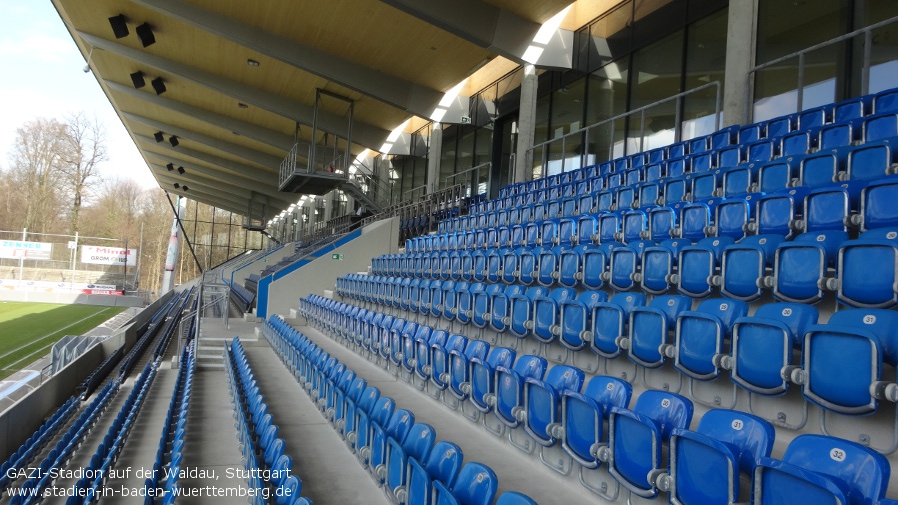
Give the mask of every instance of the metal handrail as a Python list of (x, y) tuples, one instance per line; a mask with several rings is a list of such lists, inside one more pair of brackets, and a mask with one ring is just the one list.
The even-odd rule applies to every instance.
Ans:
[[(753, 67), (749, 72), (752, 77), (749, 81), (753, 86), (755, 76), (757, 72), (791, 59), (798, 57), (797, 98), (797, 111), (803, 110), (804, 79), (805, 55), (809, 53), (840, 42), (854, 38), (859, 35), (864, 35), (864, 44), (863, 66), (861, 72), (861, 87), (860, 94), (865, 95), (869, 93), (869, 85), (870, 63), (872, 47), (872, 34), (874, 30), (898, 22), (898, 16), (881, 21), (828, 40)], [(753, 99), (746, 104), (746, 117), (753, 117)]]
[[(492, 164), (490, 161), (488, 161), (475, 166), (456, 173), (448, 176), (444, 179), (444, 183), (447, 188), (449, 179), (454, 179), (460, 176), (473, 171), (477, 171), (479, 176), (479, 170), (483, 168), (490, 168)], [(468, 189), (473, 192), (472, 185), (468, 185)], [(492, 176), (491, 171), (489, 174), (490, 178)], [(464, 183), (456, 183), (459, 184), (466, 184)]]
[[(594, 129), (610, 123), (611, 129), (609, 139), (609, 153), (613, 152), (615, 138), (614, 125), (617, 120), (637, 114), (641, 114), (640, 145), (640, 151), (644, 151), (645, 123), (645, 112), (650, 109), (673, 100), (677, 102), (676, 110), (675, 125), (680, 125), (680, 100), (687, 96), (712, 87), (716, 88), (715, 113), (715, 130), (720, 129), (722, 99), (721, 81), (714, 81), (651, 103), (568, 133), (559, 137), (536, 144), (527, 150), (533, 159), (533, 153), (538, 149), (542, 149), (543, 154), (541, 162), (544, 167), (548, 162), (547, 156), (550, 150), (543, 148), (560, 141), (564, 153), (567, 137), (585, 135), (582, 145), (586, 146), (590, 145), (589, 138), (590, 131)], [(562, 172), (564, 172), (566, 158), (562, 157), (561, 161), (562, 165)], [(677, 129), (677, 140), (679, 140), (679, 129)], [(589, 154), (584, 152), (581, 157)], [(584, 162), (581, 158), (581, 167)]]

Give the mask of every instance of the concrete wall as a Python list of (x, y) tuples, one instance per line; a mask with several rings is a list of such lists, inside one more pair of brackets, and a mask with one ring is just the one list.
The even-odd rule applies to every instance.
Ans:
[(237, 265), (223, 269), (222, 274), (223, 278), (230, 281), (233, 273), (233, 281), (241, 285), (243, 285), (245, 279), (254, 274), (261, 274), (262, 270), (271, 265), (275, 264), (294, 253), (295, 248), (293, 243), (289, 243), (266, 254), (261, 254), (258, 258), (246, 265)]
[(68, 304), (78, 304), (106, 306), (143, 307), (146, 301), (141, 297), (129, 296), (95, 295), (91, 295), (75, 293), (55, 293), (20, 291), (4, 291), (0, 291), (0, 301), (27, 302), (53, 303)]
[(46, 417), (74, 394), (76, 386), (94, 370), (105, 359), (104, 346), (98, 345), (92, 347), (76, 360), (45, 381), (0, 415), (0, 460), (5, 460), (34, 433)]
[[(332, 289), (336, 282), (337, 277), (349, 273), (364, 271), (370, 266), (372, 258), (380, 255), (398, 252), (399, 218), (392, 218), (373, 223), (362, 230), (361, 236), (340, 247), (328, 252), (297, 270), (271, 283), (268, 296), (267, 315), (279, 314), (289, 318), (289, 310), (298, 308), (298, 299), (312, 293), (320, 294), (324, 289)], [(343, 254), (343, 260), (333, 260), (331, 254)]]

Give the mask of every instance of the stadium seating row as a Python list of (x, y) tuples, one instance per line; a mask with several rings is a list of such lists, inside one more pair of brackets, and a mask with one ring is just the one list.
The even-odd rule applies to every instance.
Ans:
[[(445, 404), (462, 410), (469, 404), (481, 413), (484, 426), (493, 431), (486, 419), (497, 419), (503, 427), (497, 435), (520, 427), (541, 451), (558, 444), (579, 465), (581, 484), (610, 500), (607, 489), (590, 487), (589, 473), (604, 464), (613, 478), (630, 493), (651, 499), (661, 491), (669, 493), (671, 503), (692, 504), (734, 503), (749, 496), (748, 490), (740, 490), (740, 470), (753, 480), (752, 504), (791, 503), (814, 496), (813, 503), (850, 503), (846, 497), (872, 504), (884, 498), (890, 470), (888, 460), (872, 449), (838, 438), (807, 434), (793, 439), (781, 459), (769, 458), (776, 431), (769, 422), (750, 414), (718, 408), (703, 415), (695, 431), (689, 431), (693, 412), (692, 401), (678, 394), (655, 390), (644, 391), (630, 410), (631, 385), (617, 378), (596, 375), (584, 387), (584, 372), (573, 366), (557, 365), (548, 370), (545, 358), (529, 355), (516, 356), (513, 348), (490, 348), (488, 343), (420, 325), (397, 324), (366, 330), (345, 320), (337, 302), (313, 297), (301, 299), (300, 312), (310, 321), (372, 361), (427, 382), (431, 391), (438, 390)], [(414, 345), (402, 344), (398, 351), (389, 344), (407, 331), (418, 336)], [(668, 467), (663, 466), (662, 444), (669, 446)], [(541, 458), (546, 465), (562, 472), (548, 458)], [(507, 437), (517, 447), (514, 436)]]
[[(32, 472), (21, 477), (25, 478), (30, 475), (24, 483), (19, 486), (20, 494), (11, 498), (10, 505), (28, 505), (42, 501), (44, 491), (53, 483), (53, 477), (59, 473), (54, 471), (64, 467), (83, 440), (102, 414), (109, 403), (119, 391), (120, 385), (119, 380), (112, 380), (103, 387), (94, 399), (84, 410), (37, 466), (41, 472)], [(17, 471), (23, 467), (14, 467)]]
[[(672, 144), (668, 146), (619, 158), (585, 168), (530, 181), (510, 185), (500, 189), (500, 200), (512, 196), (529, 194), (535, 191), (616, 173), (620, 175), (630, 169), (639, 169), (667, 163), (663, 168), (653, 167), (647, 171), (649, 180), (656, 179), (651, 174), (659, 169), (670, 176), (682, 175), (690, 171), (699, 172), (715, 167), (737, 166), (740, 159), (732, 159), (734, 154), (747, 154), (750, 158), (770, 159), (768, 156), (751, 156), (751, 151), (762, 151), (771, 155), (792, 156), (854, 144), (864, 140), (870, 142), (895, 137), (894, 118), (888, 115), (898, 112), (894, 98), (897, 93), (894, 89), (800, 112), (745, 126), (728, 126), (712, 134)], [(472, 214), (497, 209), (496, 200), (472, 208)], [(765, 141), (776, 140), (771, 147), (764, 148)], [(732, 149), (734, 145), (742, 145), (741, 151)]]
[(161, 360), (157, 359), (146, 364), (142, 372), (135, 382), (129, 394), (103, 439), (90, 459), (89, 463), (84, 469), (85, 477), (78, 480), (74, 486), (74, 490), (66, 501), (66, 505), (88, 504), (96, 500), (107, 483), (111, 470), (126, 442), (157, 373)]
[[(284, 363), (304, 387), (359, 460), (392, 503), (414, 505), (491, 505), (497, 492), (498, 478), (488, 466), (471, 461), (462, 466), (463, 452), (456, 444), (446, 441), (435, 442), (436, 432), (430, 425), (415, 422), (413, 413), (404, 409), (397, 409), (394, 399), (380, 395), (378, 387), (370, 386), (352, 370), (329, 355), (278, 317), (272, 315), (263, 328), (263, 332)], [(529, 498), (517, 492), (505, 492), (498, 499), (495, 505), (537, 505)]]
[[(192, 338), (183, 349), (180, 359), (181, 366), (178, 371), (177, 381), (168, 408), (162, 430), (154, 464), (152, 477), (146, 479), (144, 486), (147, 491), (144, 505), (153, 505), (157, 502), (154, 494), (149, 491), (163, 489), (164, 493), (162, 501), (163, 505), (169, 505), (175, 502), (177, 484), (180, 474), (175, 471), (169, 472), (167, 476), (164, 470), (166, 466), (170, 469), (179, 468), (183, 459), (187, 420), (196, 366), (196, 340)], [(159, 486), (162, 480), (164, 485)]]
[[(898, 366), (898, 312), (882, 309), (845, 309), (834, 314), (827, 325), (818, 325), (818, 310), (810, 305), (786, 302), (765, 304), (748, 318), (749, 305), (740, 300), (713, 298), (702, 301), (693, 312), (690, 298), (679, 295), (658, 295), (648, 302), (644, 293), (619, 293), (609, 300), (605, 292), (512, 285), (497, 285), (481, 286), (441, 289), (404, 301), (401, 294), (381, 297), (337, 286), (340, 295), (367, 303), (371, 310), (314, 296), (309, 299), (334, 311), (334, 323), (356, 330), (357, 345), (374, 346), (391, 356), (408, 351), (421, 323), (452, 328), (454, 323), (513, 348), (533, 350), (548, 356), (546, 346), (557, 342), (569, 352), (553, 360), (563, 363), (586, 363), (592, 358), (588, 371), (599, 371), (599, 363), (625, 356), (643, 370), (659, 368), (670, 358), (681, 375), (688, 380), (708, 381), (716, 379), (728, 368), (733, 383), (753, 394), (781, 395), (792, 382), (803, 386), (804, 397), (826, 409), (845, 414), (867, 414), (875, 411), (877, 399), (886, 398), (884, 391), (874, 394), (869, 387), (880, 381), (883, 365)], [(794, 366), (792, 349), (803, 352), (802, 366)], [(834, 362), (845, 363), (845, 356), (851, 356), (852, 367), (834, 367)], [(378, 286), (392, 283), (375, 279), (373, 293), (382, 293)], [(856, 354), (843, 351), (854, 342), (859, 348)], [(492, 337), (479, 330), (488, 328), (496, 333)], [(844, 369), (845, 375), (831, 372), (830, 368)], [(381, 311), (394, 310), (398, 315), (384, 315)], [(811, 381), (809, 375), (822, 377)]]
[[(275, 505), (312, 505), (309, 500), (300, 496), (302, 489), (302, 482), (293, 472), (293, 459), (285, 453), (285, 442), (277, 436), (279, 429), (268, 410), (268, 406), (256, 383), (251, 369), (239, 340), (235, 336), (230, 345), (225, 345), (225, 360), (238, 432), (237, 436), (243, 451), (244, 464), (248, 472), (247, 480), (250, 488), (254, 491), (249, 498), (254, 505), (267, 505), (266, 497), (273, 497)], [(270, 475), (270, 479), (266, 480), (260, 475)], [(259, 470), (270, 470), (267, 473)]]
[[(755, 201), (738, 198), (686, 204), (679, 208), (658, 207), (645, 214), (641, 210), (547, 221), (520, 226), (436, 235), (409, 243), (405, 253), (381, 256), (372, 260), (372, 274), (425, 279), (533, 284), (601, 289), (607, 286), (616, 291), (640, 290), (659, 295), (673, 288), (690, 297), (706, 297), (717, 291), (726, 296), (753, 302), (769, 292), (781, 300), (815, 304), (833, 290), (840, 302), (857, 307), (888, 307), (898, 304), (895, 263), (898, 254), (898, 213), (891, 204), (898, 195), (898, 178), (887, 178), (859, 188), (833, 186), (804, 193), (792, 190), (788, 193), (766, 195)], [(872, 264), (878, 267), (874, 274), (860, 275)], [(852, 223), (860, 233), (851, 239)], [(873, 256), (881, 261), (866, 261)]]
[(64, 404), (51, 414), (49, 418), (0, 466), (0, 489), (7, 489), (13, 480), (9, 474), (9, 470), (27, 467), (29, 463), (52, 439), (59, 430), (63, 428), (78, 409), (82, 398), (78, 395), (73, 395)]

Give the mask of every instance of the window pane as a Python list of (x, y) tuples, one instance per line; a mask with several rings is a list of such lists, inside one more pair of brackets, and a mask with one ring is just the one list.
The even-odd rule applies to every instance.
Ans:
[[(720, 83), (719, 90), (722, 96), (724, 80), (727, 31), (727, 8), (691, 25), (687, 29), (685, 89), (688, 91), (716, 81)], [(703, 90), (685, 96), (683, 100), (683, 123), (681, 131), (681, 139), (687, 139), (708, 134), (716, 130), (716, 113), (718, 106), (718, 87), (708, 87)]]
[[(633, 59), (633, 70), (632, 97), (630, 103), (631, 110), (646, 106), (667, 98), (681, 92), (683, 31), (681, 30), (635, 53)], [(669, 101), (652, 107), (644, 112), (632, 115), (629, 122), (627, 154), (669, 144), (674, 141), (676, 110), (676, 101)]]
[[(586, 115), (586, 125), (593, 125), (607, 120), (623, 113), (627, 110), (628, 67), (626, 58), (608, 64), (588, 76), (588, 95)], [(612, 128), (615, 132), (615, 140), (620, 142), (623, 138), (624, 130), (621, 123), (615, 127), (610, 123), (605, 123), (597, 127), (590, 129), (588, 133), (589, 152), (595, 155), (596, 161), (604, 161), (610, 159), (610, 147), (612, 143)]]
[(757, 38), (756, 63), (761, 64), (834, 38), (847, 32), (847, 21), (849, 17), (849, 0), (804, 0), (785, 2), (781, 0), (759, 0)]

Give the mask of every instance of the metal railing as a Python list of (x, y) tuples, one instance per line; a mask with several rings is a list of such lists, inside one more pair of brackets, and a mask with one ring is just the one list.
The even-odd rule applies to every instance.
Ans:
[(200, 336), (202, 321), (207, 311), (212, 310), (213, 316), (222, 319), (226, 329), (229, 329), (229, 317), (230, 289), (228, 285), (218, 282), (217, 274), (207, 270), (202, 275), (197, 291), (198, 302), (196, 309), (184, 314), (178, 324), (177, 332), (178, 336), (178, 360), (183, 353), (184, 347), (189, 337), (190, 327), (194, 325), (196, 339)]
[[(797, 57), (798, 61), (798, 71), (796, 87), (797, 93), (797, 111), (803, 110), (804, 87), (806, 58), (807, 54), (832, 45), (863, 35), (864, 39), (864, 48), (861, 72), (861, 87), (860, 94), (865, 95), (869, 93), (871, 61), (873, 42), (873, 31), (883, 27), (898, 23), (898, 16), (879, 22), (875, 23), (823, 42), (755, 66), (749, 72), (749, 83), (753, 86), (757, 72)], [(746, 117), (751, 117), (754, 104), (754, 98), (746, 106)]]
[[(306, 143), (295, 143), (288, 152), (286, 157), (281, 161), (279, 175), (279, 184), (282, 185), (291, 178), (294, 174), (301, 173), (309, 173), (311, 165), (307, 164), (304, 171), (300, 171), (297, 165), (297, 161), (303, 154), (308, 161), (311, 155), (311, 145)], [(302, 154), (299, 152), (302, 150)]]
[(479, 189), (480, 183), (480, 170), (485, 168), (487, 171), (487, 188), (489, 184), (492, 173), (491, 169), (492, 163), (490, 162), (485, 162), (452, 175), (447, 176), (444, 180), (444, 187), (450, 187), (449, 180), (453, 180), (453, 185), (457, 182), (457, 178), (473, 172), (473, 180), (470, 185), (466, 182), (457, 183), (467, 185), (467, 196), (470, 196), (475, 191), (475, 187)]
[[(597, 128), (610, 124), (608, 152), (613, 154), (615, 141), (615, 123), (621, 119), (640, 114), (640, 128), (639, 132), (640, 144), (638, 152), (644, 151), (646, 127), (646, 111), (672, 101), (676, 102), (674, 123), (677, 139), (679, 141), (681, 120), (682, 99), (690, 95), (712, 88), (716, 88), (715, 111), (715, 131), (720, 128), (722, 101), (722, 90), (720, 81), (714, 81), (671, 96), (579, 129), (547, 141), (536, 144), (528, 150), (536, 167), (537, 159), (535, 155), (536, 151), (540, 150), (542, 154), (539, 160), (541, 167), (546, 167), (550, 161), (548, 157), (552, 146), (560, 143), (562, 153), (566, 152), (566, 145), (571, 137), (576, 137), (582, 146), (590, 146), (590, 133)], [(578, 168), (582, 167), (591, 153), (585, 152), (580, 154), (581, 158)], [(561, 172), (565, 172), (565, 165), (567, 158), (561, 157)]]

